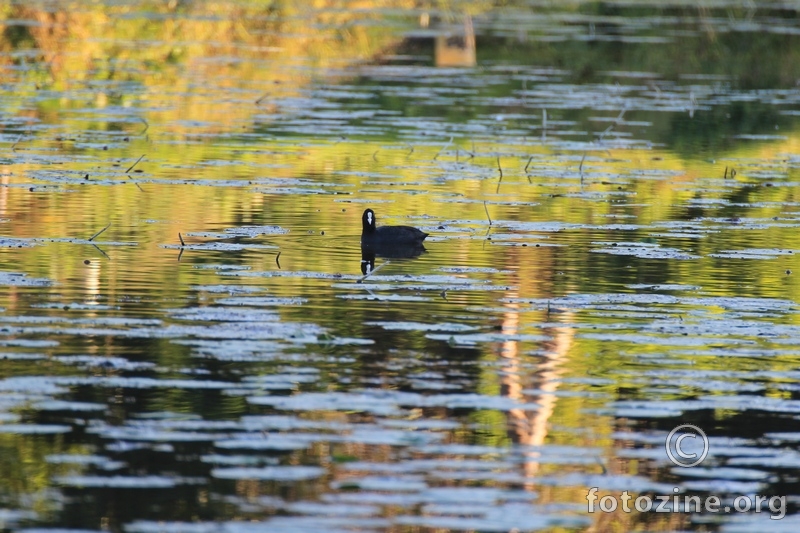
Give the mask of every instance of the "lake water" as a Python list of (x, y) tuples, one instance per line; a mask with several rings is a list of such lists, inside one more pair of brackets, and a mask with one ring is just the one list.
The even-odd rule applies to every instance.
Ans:
[[(314, 7), (265, 2), (8, 2), (0, 21), (0, 526), (17, 531), (229, 532), (364, 531), (798, 531), (800, 450), (800, 21), (797, 4), (775, 2), (512, 2), (500, 9), (479, 0), (448, 3), (448, 10), (412, 2), (316, 2)], [(374, 208), (379, 224), (411, 224), (429, 233), (423, 254), (361, 253), (361, 213)], [(703, 504), (702, 513), (686, 508), (692, 496)]]

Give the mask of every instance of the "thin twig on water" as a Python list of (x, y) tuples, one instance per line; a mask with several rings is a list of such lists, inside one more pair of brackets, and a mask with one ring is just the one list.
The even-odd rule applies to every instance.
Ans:
[(529, 184), (532, 184), (532, 180), (530, 174), (528, 173), (528, 169), (532, 161), (533, 157), (534, 156), (530, 156), (528, 161), (526, 164), (524, 171), (526, 175), (527, 181), (528, 179)]
[(93, 247), (95, 247), (106, 259), (110, 260), (110, 257), (101, 249), (95, 244), (93, 243), (91, 243)]
[(606, 134), (612, 131), (622, 120), (626, 112), (627, 107), (623, 107), (618, 116), (614, 121), (600, 136), (598, 140), (602, 141)]
[(526, 93), (527, 91), (527, 79), (526, 79), (523, 74), (522, 83), (522, 89), (521, 96), (522, 108), (527, 107)]
[(127, 174), (144, 158), (146, 154), (144, 154), (138, 158), (134, 164), (129, 167), (125, 172)]
[(108, 224), (108, 225), (96, 233), (88, 239), (89, 242), (93, 241), (93, 240), (108, 229), (111, 225), (111, 223)]
[(490, 216), (488, 210), (487, 203), (488, 202), (484, 201), (484, 206), (488, 221), (490, 226), (492, 225), (492, 220)]
[[(129, 174), (132, 169), (144, 158), (146, 154), (144, 154), (138, 158), (125, 172), (128, 178), (132, 180), (134, 179)], [(141, 192), (144, 192), (143, 188), (135, 181), (133, 181), (133, 182)]]
[(133, 182), (141, 192), (144, 192), (144, 189), (135, 181), (132, 180), (134, 179), (130, 176), (127, 177), (133, 181)]
[(546, 141), (547, 121), (547, 110), (543, 108), (542, 113), (542, 141), (544, 142)]
[(447, 144), (444, 145), (440, 150), (434, 157), (433, 159), (434, 161), (438, 159), (442, 152), (451, 145), (453, 141), (453, 137), (451, 135), (450, 139)]
[(368, 277), (373, 274), (387, 265), (392, 261), (388, 260), (383, 263), (377, 267), (368, 272), (357, 281), (357, 283), (361, 283)]
[(496, 194), (499, 193), (499, 189), (503, 178), (503, 173), (501, 165), (499, 156), (498, 155), (497, 160), (499, 174), (499, 178), (496, 190)]

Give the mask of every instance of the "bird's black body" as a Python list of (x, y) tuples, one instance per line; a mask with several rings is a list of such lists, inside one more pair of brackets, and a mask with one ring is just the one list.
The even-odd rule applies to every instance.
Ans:
[(362, 246), (367, 246), (381, 248), (385, 248), (395, 246), (405, 247), (414, 246), (422, 247), (422, 243), (429, 234), (411, 226), (388, 226), (376, 227), (376, 218), (373, 209), (366, 209), (363, 214), (362, 219), (362, 231), (361, 242)]

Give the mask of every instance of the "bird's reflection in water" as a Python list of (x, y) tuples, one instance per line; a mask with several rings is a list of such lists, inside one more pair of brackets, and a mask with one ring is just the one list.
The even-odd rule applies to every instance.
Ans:
[(375, 268), (375, 261), (376, 257), (380, 257), (390, 259), (409, 258), (413, 258), (417, 257), (426, 251), (425, 247), (421, 243), (412, 245), (370, 245), (368, 246), (362, 245), (361, 250), (361, 273), (368, 276)]

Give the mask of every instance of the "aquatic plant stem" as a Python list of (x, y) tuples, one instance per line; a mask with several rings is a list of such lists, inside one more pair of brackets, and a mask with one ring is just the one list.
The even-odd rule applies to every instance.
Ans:
[(89, 242), (93, 241), (95, 238), (107, 230), (111, 225), (111, 223), (108, 224), (108, 225), (96, 233), (88, 239)]

